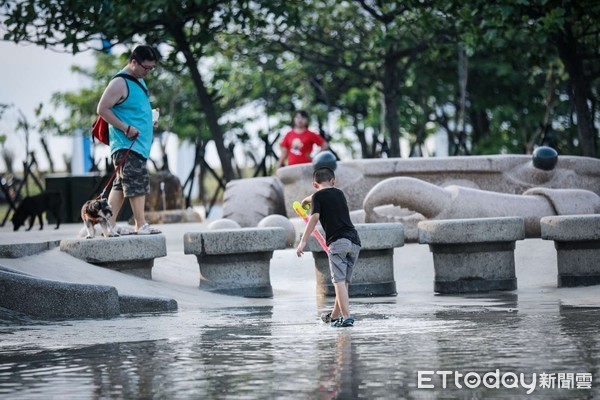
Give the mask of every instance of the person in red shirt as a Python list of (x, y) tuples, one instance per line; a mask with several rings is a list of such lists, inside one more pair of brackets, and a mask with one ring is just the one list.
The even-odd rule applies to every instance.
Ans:
[(320, 152), (329, 148), (325, 139), (321, 136), (307, 129), (308, 125), (308, 116), (307, 111), (299, 110), (295, 112), (294, 121), (294, 128), (287, 133), (281, 143), (281, 156), (279, 159), (279, 167), (283, 166), (286, 159), (288, 160), (288, 165), (292, 165), (306, 163), (310, 163), (312, 160), (310, 156), (314, 145), (320, 146)]

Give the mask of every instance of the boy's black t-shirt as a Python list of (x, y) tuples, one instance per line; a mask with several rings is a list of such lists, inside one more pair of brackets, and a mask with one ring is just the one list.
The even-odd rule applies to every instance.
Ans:
[(344, 193), (335, 187), (332, 187), (319, 190), (313, 194), (312, 201), (312, 213), (319, 213), (319, 220), (326, 234), (326, 242), (328, 246), (337, 239), (345, 238), (360, 246), (361, 244), (360, 239), (356, 230), (350, 219), (349, 211)]

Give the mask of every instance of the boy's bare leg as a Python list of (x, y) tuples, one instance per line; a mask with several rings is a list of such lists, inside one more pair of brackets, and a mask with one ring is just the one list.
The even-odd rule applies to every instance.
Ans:
[[(331, 313), (331, 319), (336, 319), (340, 317), (341, 308), (340, 307), (337, 293), (337, 289), (335, 289), (336, 293), (336, 297), (335, 298), (333, 311)], [(334, 286), (335, 288), (335, 284), (334, 282)]]
[[(346, 282), (341, 283), (341, 282), (334, 283), (336, 295), (336, 303), (334, 307), (334, 313), (337, 307), (341, 313), (341, 314), (344, 319), (350, 317), (349, 308), (348, 283)], [(336, 315), (335, 313), (331, 315)]]

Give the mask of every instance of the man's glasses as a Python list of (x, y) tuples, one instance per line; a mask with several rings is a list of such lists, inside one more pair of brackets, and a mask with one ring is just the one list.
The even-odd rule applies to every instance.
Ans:
[(138, 65), (140, 65), (145, 71), (149, 71), (154, 69), (156, 68), (156, 64), (155, 66), (151, 66), (149, 67), (145, 66), (141, 63), (138, 63)]

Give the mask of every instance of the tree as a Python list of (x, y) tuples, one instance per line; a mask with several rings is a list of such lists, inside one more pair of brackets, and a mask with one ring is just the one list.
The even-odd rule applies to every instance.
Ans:
[[(545, 60), (546, 70), (552, 63), (552, 56), (559, 58), (566, 73), (567, 84), (564, 92), (573, 104), (574, 116), (573, 121), (577, 128), (582, 155), (594, 157), (597, 153), (598, 132), (594, 125), (598, 95), (596, 88), (600, 73), (600, 68), (597, 61), (600, 57), (600, 49), (597, 44), (600, 39), (600, 3), (590, 0), (574, 1), (553, 1), (541, 0), (526, 2), (504, 0), (492, 3), (482, 1), (473, 3), (474, 10), (478, 12), (479, 18), (464, 19), (463, 23), (470, 25), (477, 33), (469, 32), (473, 48), (490, 47), (495, 48), (497, 44), (509, 43), (527, 45), (528, 49), (518, 49), (521, 55), (527, 57), (527, 61), (547, 55)], [(553, 78), (547, 80), (547, 86), (551, 88)], [(535, 66), (521, 60), (521, 65)], [(563, 91), (558, 85), (555, 89)]]
[(244, 25), (253, 19), (249, 0), (227, 1), (222, 0), (204, 1), (188, 1), (174, 2), (166, 0), (154, 0), (143, 2), (107, 2), (103, 0), (95, 0), (88, 2), (56, 2), (52, 0), (3, 0), (0, 4), (7, 31), (3, 39), (17, 42), (26, 41), (47, 47), (64, 47), (75, 53), (92, 47), (92, 43), (105, 39), (112, 44), (129, 43), (140, 39), (149, 44), (163, 48), (167, 53), (166, 63), (174, 69), (187, 69), (194, 84), (196, 95), (200, 103), (222, 164), (224, 179), (229, 180), (234, 177), (229, 154), (223, 142), (223, 135), (214, 101), (215, 95), (208, 90), (206, 83), (207, 78), (201, 72), (202, 61), (208, 56), (207, 51), (218, 33)]
[(415, 1), (401, 2), (374, 2), (363, 0), (349, 2), (331, 1), (304, 2), (301, 7), (290, 8), (287, 13), (288, 19), (278, 19), (274, 32), (264, 33), (279, 44), (282, 49), (290, 51), (298, 55), (302, 61), (310, 61), (337, 72), (342, 69), (354, 74), (363, 87), (376, 87), (383, 96), (385, 108), (385, 119), (391, 142), (391, 156), (400, 156), (399, 140), (400, 136), (400, 129), (397, 111), (407, 72), (420, 54), (430, 47), (440, 45), (452, 28), (443, 3)]

